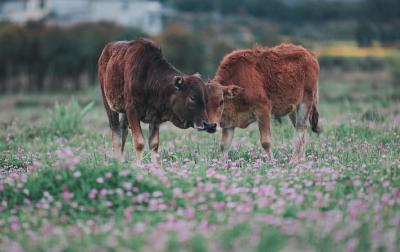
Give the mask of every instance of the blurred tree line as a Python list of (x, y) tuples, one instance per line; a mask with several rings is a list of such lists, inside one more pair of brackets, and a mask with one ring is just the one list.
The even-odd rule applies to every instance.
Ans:
[[(97, 81), (97, 62), (103, 48), (109, 41), (124, 40), (130, 40), (148, 36), (139, 30), (117, 26), (110, 23), (84, 23), (69, 27), (49, 25), (45, 25), (39, 22), (32, 22), (25, 25), (20, 25), (9, 23), (0, 23), (0, 93), (22, 91), (43, 91), (78, 90), (89, 85), (95, 85)], [(231, 24), (218, 27), (214, 25), (206, 25), (196, 30), (178, 23), (174, 22), (167, 26), (164, 32), (152, 38), (160, 46), (167, 60), (183, 72), (190, 74), (197, 72), (202, 73), (205, 78), (212, 76), (223, 56), (235, 48), (252, 46), (256, 42), (266, 45), (272, 45), (279, 42), (279, 38), (273, 29), (263, 23), (235, 25)], [(243, 35), (250, 36), (249, 40), (241, 40)], [(242, 31), (248, 25), (251, 29)]]
[(387, 20), (398, 19), (400, 14), (400, 1), (396, 0), (372, 0), (350, 1), (330, 1), (314, 0), (292, 1), (270, 0), (204, 0), (200, 1), (196, 0), (160, 0), (160, 1), (171, 5), (179, 10), (194, 12), (219, 12), (222, 14), (247, 14), (257, 17), (277, 20), (290, 22), (309, 21), (313, 21), (317, 20), (324, 21), (336, 19), (350, 18), (348, 19), (360, 18), (368, 16), (374, 19)]
[(381, 42), (385, 45), (391, 45), (400, 40), (400, 0), (366, 0), (360, 10), (365, 14), (358, 18), (358, 24), (355, 35), (357, 41), (360, 46), (370, 46), (373, 41), (377, 40)]
[(400, 0), (373, 0), (351, 1), (328, 1), (314, 0), (292, 1), (270, 0), (204, 0), (200, 1), (194, 0), (160, 0), (180, 10), (190, 12), (216, 12), (222, 14), (232, 14), (247, 15), (293, 25), (297, 25), (307, 23), (317, 23), (339, 20), (354, 20), (358, 23), (354, 33), (354, 37), (360, 46), (370, 46), (375, 39), (387, 45), (400, 40)]
[[(400, 41), (400, 0), (372, 0), (343, 2), (337, 3), (311, 0), (297, 1), (287, 6), (284, 1), (270, 0), (216, 0), (161, 0), (182, 11), (190, 12), (207, 12), (208, 14), (195, 16), (187, 14), (177, 15), (166, 20), (166, 27), (164, 32), (153, 38), (162, 48), (164, 54), (169, 61), (185, 73), (201, 72), (205, 78), (212, 77), (222, 57), (233, 49), (250, 47), (257, 43), (266, 46), (272, 46), (282, 41), (280, 34), (288, 34), (293, 42), (305, 44), (309, 41), (314, 42), (316, 36), (321, 40), (338, 39), (334, 34), (332, 38), (326, 36), (349, 26), (345, 23), (338, 27), (339, 22), (333, 21), (333, 25), (323, 26), (323, 21), (348, 19), (352, 20), (354, 32), (356, 39), (361, 46), (369, 46), (373, 41), (378, 40), (386, 44)], [(65, 89), (76, 90), (88, 85), (97, 83), (97, 60), (105, 44), (117, 40), (130, 40), (140, 37), (147, 37), (144, 33), (135, 29), (122, 27), (109, 23), (84, 23), (69, 27), (50, 25), (34, 22), (23, 25), (0, 22), (0, 93), (7, 91), (12, 92), (20, 90), (60, 90)], [(347, 65), (330, 59), (320, 59), (325, 65)], [(362, 68), (376, 67), (375, 60)], [(230, 15), (209, 15), (208, 12), (217, 12)], [(304, 27), (300, 29), (300, 23), (304, 23)], [(299, 33), (312, 35), (299, 36)]]
[(266, 18), (272, 20), (276, 20), (288, 22), (294, 22), (316, 20), (324, 20), (349, 17), (353, 16), (358, 13), (355, 4), (341, 3), (334, 3), (322, 1), (309, 0), (301, 1), (291, 4), (285, 4), (285, 2), (280, 0), (204, 0), (200, 1), (194, 0), (162, 0), (160, 1), (172, 5), (173, 7), (183, 11), (198, 12), (208, 12), (212, 11), (221, 13), (222, 14), (240, 14), (249, 15), (260, 18)]
[(97, 60), (105, 44), (109, 41), (127, 39), (143, 36), (143, 33), (134, 29), (122, 28), (112, 24), (106, 23), (93, 24), (85, 23), (70, 27), (51, 26), (47, 26), (39, 22), (32, 22), (23, 26), (15, 24), (7, 23), (0, 24), (0, 91), (35, 90), (41, 91), (45, 89), (49, 90), (78, 89), (89, 83), (95, 83), (97, 78)]

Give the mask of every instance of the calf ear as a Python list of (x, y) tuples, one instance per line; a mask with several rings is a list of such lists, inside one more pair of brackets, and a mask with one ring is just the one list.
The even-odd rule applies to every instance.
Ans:
[(174, 84), (176, 89), (179, 90), (183, 87), (184, 83), (184, 78), (181, 76), (175, 76), (174, 79)]
[(228, 85), (230, 86), (225, 86), (223, 87), (223, 91), (224, 97), (229, 98), (231, 99), (235, 97), (243, 91), (243, 88), (235, 85)]

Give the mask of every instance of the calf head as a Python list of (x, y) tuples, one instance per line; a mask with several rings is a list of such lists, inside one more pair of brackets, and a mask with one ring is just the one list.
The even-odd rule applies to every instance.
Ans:
[(171, 123), (180, 128), (184, 128), (193, 127), (199, 130), (204, 130), (210, 133), (216, 132), (216, 124), (210, 124), (208, 118), (206, 107), (207, 101), (207, 97), (206, 86), (197, 73), (193, 75), (185, 76), (174, 76), (174, 85), (176, 90), (171, 98), (172, 110), (174, 117)]
[(220, 125), (221, 119), (224, 109), (225, 103), (228, 99), (232, 99), (234, 98), (243, 91), (243, 88), (235, 85), (228, 85), (224, 86), (214, 80), (210, 80), (206, 85), (208, 98), (207, 105), (207, 111), (210, 124), (215, 124)]

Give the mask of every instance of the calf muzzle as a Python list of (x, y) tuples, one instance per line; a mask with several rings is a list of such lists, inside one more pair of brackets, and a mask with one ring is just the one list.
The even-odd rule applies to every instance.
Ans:
[(215, 123), (210, 123), (206, 121), (202, 121), (201, 126), (196, 128), (200, 131), (207, 131), (209, 133), (214, 133), (216, 132), (217, 124)]

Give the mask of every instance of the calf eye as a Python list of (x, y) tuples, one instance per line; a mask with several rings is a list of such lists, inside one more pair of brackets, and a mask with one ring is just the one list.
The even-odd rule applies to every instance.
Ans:
[(189, 102), (191, 103), (195, 103), (195, 101), (193, 97), (189, 97)]
[(219, 103), (219, 106), (222, 106), (224, 102), (222, 99)]

